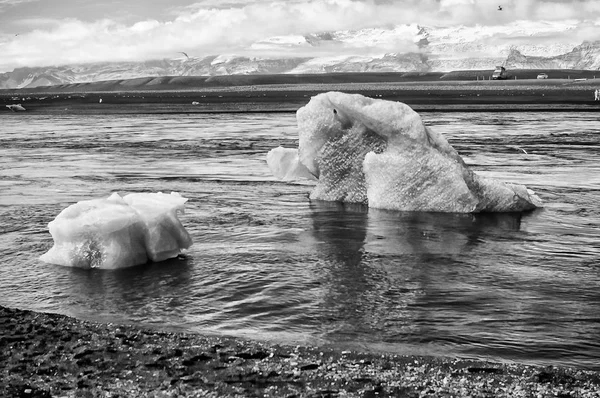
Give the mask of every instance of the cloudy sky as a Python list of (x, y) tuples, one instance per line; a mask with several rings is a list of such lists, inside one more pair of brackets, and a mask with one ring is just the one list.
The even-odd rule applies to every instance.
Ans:
[[(391, 30), (398, 26), (419, 24), (428, 26), (449, 27), (464, 25), (499, 29), (520, 24), (548, 23), (561, 27), (555, 34), (548, 32), (544, 35), (546, 40), (580, 43), (584, 40), (600, 40), (600, 0), (236, 0), (0, 0), (0, 73), (24, 66), (42, 66), (103, 61), (130, 61), (179, 57), (182, 50), (194, 58), (215, 54), (242, 54), (260, 56), (267, 50), (259, 43), (269, 38), (293, 35), (300, 37), (313, 33), (363, 29), (380, 27)], [(397, 40), (391, 42), (400, 49), (411, 50), (412, 37), (403, 37), (401, 32)], [(350, 48), (332, 47), (322, 51), (329, 51), (332, 55), (341, 51), (369, 51), (357, 45)]]

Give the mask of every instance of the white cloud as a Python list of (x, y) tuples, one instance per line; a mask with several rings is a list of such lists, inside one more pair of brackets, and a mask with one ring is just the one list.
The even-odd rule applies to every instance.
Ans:
[(9, 7), (14, 7), (23, 4), (38, 1), (40, 0), (0, 0), (0, 11)]
[[(382, 34), (402, 25), (482, 25), (497, 26), (510, 24), (520, 20), (541, 20), (556, 21), (569, 18), (576, 20), (562, 38), (582, 40), (598, 39), (597, 30), (600, 19), (600, 0), (563, 1), (539, 0), (412, 0), (396, 1), (366, 0), (274, 0), (249, 2), (237, 0), (224, 1), (207, 0), (187, 7), (173, 9), (170, 20), (149, 19), (126, 25), (109, 20), (97, 20), (91, 23), (76, 19), (45, 21), (35, 30), (22, 33), (17, 37), (0, 36), (0, 70), (6, 70), (14, 67), (114, 60), (142, 60), (155, 58), (172, 57), (180, 51), (196, 56), (224, 53), (249, 53), (253, 44), (272, 37), (384, 27)], [(396, 32), (396, 37), (385, 37), (366, 48), (350, 43), (312, 48), (306, 46), (290, 47), (286, 50), (289, 55), (305, 55), (310, 52), (330, 53), (414, 50), (411, 34), (405, 30)], [(8, 0), (0, 0), (0, 7), (8, 5)], [(498, 3), (503, 3), (503, 11), (497, 11)], [(262, 47), (254, 45), (255, 52)]]

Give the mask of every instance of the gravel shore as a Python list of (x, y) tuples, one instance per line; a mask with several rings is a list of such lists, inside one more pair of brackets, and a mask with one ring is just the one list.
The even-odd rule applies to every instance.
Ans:
[(507, 364), (445, 358), (405, 356), (326, 349), (317, 347), (283, 346), (230, 338), (210, 337), (80, 321), (66, 316), (0, 307), (0, 397), (11, 397), (288, 397), (600, 397), (600, 373), (578, 369)]

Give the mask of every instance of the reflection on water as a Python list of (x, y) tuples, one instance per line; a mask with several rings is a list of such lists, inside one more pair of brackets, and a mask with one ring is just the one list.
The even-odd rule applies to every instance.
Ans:
[[(314, 236), (319, 257), (325, 261), (327, 272), (322, 279), (326, 289), (323, 306), (326, 310), (327, 340), (360, 343), (367, 348), (371, 342), (400, 343), (395, 349), (402, 350), (407, 346), (439, 340), (439, 328), (444, 326), (443, 318), (447, 316), (450, 323), (457, 322), (450, 314), (441, 314), (441, 319), (432, 330), (428, 327), (432, 314), (439, 312), (431, 308), (424, 312), (420, 306), (429, 307), (433, 296), (445, 295), (451, 300), (452, 291), (468, 286), (460, 279), (476, 270), (461, 268), (460, 259), (495, 237), (519, 232), (521, 214), (460, 214), (399, 212), (371, 209), (357, 205), (322, 202), (311, 202)], [(420, 351), (430, 353), (444, 351), (444, 346), (427, 349), (421, 347)], [(472, 291), (461, 292), (460, 296), (476, 293)], [(474, 275), (475, 281), (481, 277)], [(487, 290), (484, 285), (479, 290)]]
[[(597, 352), (600, 346), (597, 340), (588, 338), (600, 334), (597, 312), (600, 308), (600, 292), (593, 290), (582, 297), (576, 285), (584, 283), (591, 288), (599, 283), (596, 268), (583, 270), (582, 275), (571, 275), (563, 269), (567, 264), (547, 258), (518, 257), (518, 251), (530, 243), (521, 229), (522, 218), (533, 218), (537, 214), (481, 214), (477, 215), (391, 212), (332, 203), (312, 203), (315, 241), (318, 250), (328, 272), (324, 278), (326, 292), (324, 297), (326, 340), (339, 343), (348, 342), (362, 348), (383, 349), (390, 351), (432, 354), (461, 352), (476, 357), (498, 357), (529, 361), (535, 349), (537, 363), (560, 363), (567, 357), (590, 364), (590, 351)], [(565, 290), (573, 291), (573, 295), (564, 296)]]
[[(597, 195), (600, 188), (598, 125), (589, 115), (557, 114), (424, 114), (427, 123), (445, 135), (477, 173), (521, 183), (536, 190), (547, 206), (527, 214), (452, 214), (395, 212), (335, 203), (308, 201), (309, 184), (290, 184), (274, 180), (265, 164), (265, 152), (278, 145), (297, 146), (294, 115), (278, 114), (155, 116), (26, 116), (4, 120), (0, 149), (0, 304), (23, 308), (59, 312), (86, 319), (149, 325), (162, 328), (242, 336), (293, 343), (320, 343), (405, 353), (442, 354), (600, 368), (600, 214)], [(115, 191), (122, 193), (136, 192), (177, 191), (189, 199), (182, 220), (195, 242), (181, 258), (119, 271), (81, 270), (40, 263), (39, 256), (53, 244), (46, 225), (66, 206), (79, 200), (106, 196)]]
[[(177, 308), (188, 305), (191, 296), (190, 271), (189, 261), (183, 257), (156, 264), (152, 264), (108, 272), (96, 269), (84, 269), (57, 267), (53, 267), (54, 271), (61, 276), (61, 284), (67, 291), (62, 292), (71, 302), (69, 306), (71, 315), (76, 316), (86, 316), (91, 311), (100, 315), (104, 321), (127, 320), (122, 314), (140, 314), (140, 322), (149, 323), (156, 321), (149, 317), (145, 318), (144, 314), (151, 314), (159, 308), (166, 309), (170, 308), (176, 312)], [(150, 302), (147, 297), (155, 297)]]

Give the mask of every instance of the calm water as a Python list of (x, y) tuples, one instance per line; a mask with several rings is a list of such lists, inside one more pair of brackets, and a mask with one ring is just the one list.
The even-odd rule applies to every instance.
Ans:
[[(413, 354), (450, 355), (600, 368), (600, 126), (598, 114), (550, 113), (425, 113), (425, 121), (448, 138), (473, 168), (485, 175), (529, 185), (546, 202), (546, 208), (525, 215), (469, 215), (390, 212), (307, 200), (310, 184), (287, 184), (273, 179), (264, 161), (267, 150), (277, 146), (297, 147), (295, 115), (285, 114), (48, 116), (2, 113), (0, 121), (0, 305), (62, 313), (85, 319), (149, 325), (169, 329), (225, 334), (301, 344), (336, 344), (345, 347)], [(46, 226), (63, 208), (79, 200), (103, 197), (113, 193), (176, 191), (190, 199), (182, 220), (195, 242), (182, 258), (119, 271), (85, 270), (45, 264), (38, 259), (53, 243)]]

